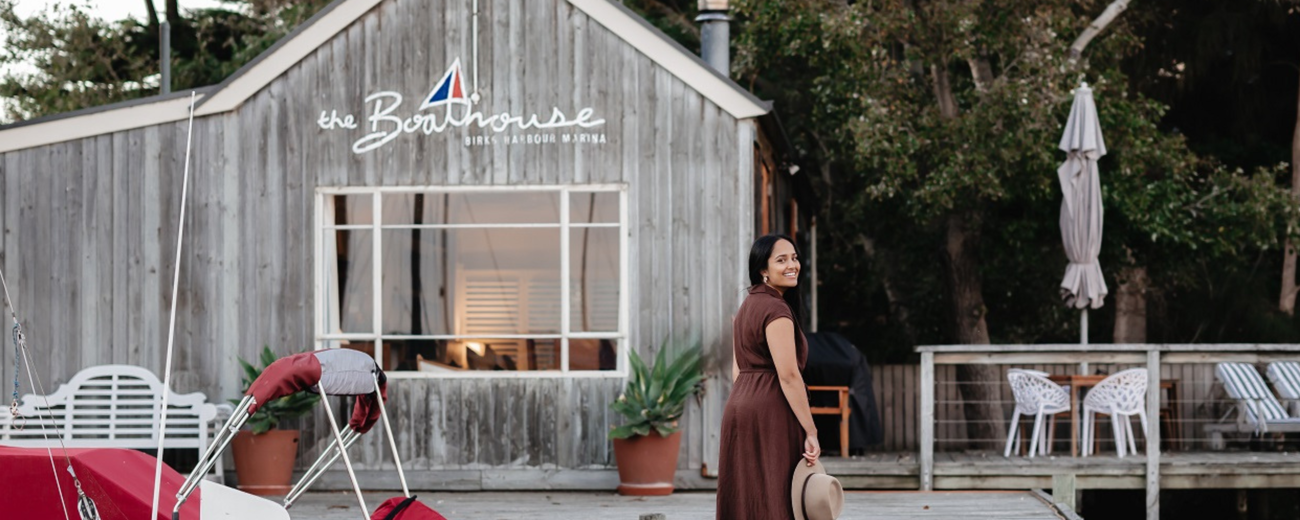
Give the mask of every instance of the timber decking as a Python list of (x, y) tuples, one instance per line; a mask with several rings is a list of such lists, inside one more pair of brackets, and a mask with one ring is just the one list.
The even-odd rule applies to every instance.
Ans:
[[(1053, 475), (1075, 475), (1077, 489), (1145, 489), (1146, 456), (1141, 453), (1121, 459), (1112, 454), (1086, 457), (1052, 456), (1029, 459), (1025, 457), (1002, 457), (1000, 453), (984, 452), (935, 452), (935, 489), (1014, 489), (1051, 488)], [(1161, 489), (1242, 488), (1283, 488), (1300, 487), (1300, 452), (1193, 452), (1161, 454)], [(829, 457), (822, 459), (828, 472), (838, 477), (848, 489), (915, 489), (919, 487), (919, 463), (916, 453), (873, 453), (866, 456), (847, 459)]]
[[(417, 493), (420, 500), (449, 518), (460, 520), (539, 519), (587, 520), (637, 519), (644, 514), (661, 513), (666, 520), (712, 520), (715, 516), (715, 494), (677, 492), (669, 497), (624, 497), (611, 493)], [(1078, 517), (1058, 513), (1034, 492), (938, 492), (847, 492), (841, 520), (862, 520), (964, 519), (1053, 520)], [(300, 499), (290, 511), (292, 519), (352, 520), (358, 517), (355, 496), (349, 493), (311, 493)], [(371, 493), (366, 496), (367, 506), (374, 507), (383, 500), (401, 493)]]

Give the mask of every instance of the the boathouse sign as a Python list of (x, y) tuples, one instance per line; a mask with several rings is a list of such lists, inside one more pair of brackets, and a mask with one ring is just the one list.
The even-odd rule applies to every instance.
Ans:
[[(605, 125), (605, 120), (594, 117), (594, 109), (587, 107), (570, 114), (554, 106), (548, 116), (537, 113), (511, 114), (507, 112), (484, 114), (473, 106), (479, 101), (477, 92), (467, 95), (458, 58), (414, 112), (401, 112), (404, 96), (394, 91), (373, 92), (364, 99), (364, 105), (369, 111), (361, 121), (349, 113), (341, 113), (335, 109), (321, 111), (316, 123), (323, 130), (354, 130), (362, 127), (366, 133), (353, 143), (352, 150), (357, 155), (381, 148), (404, 134), (422, 133), (426, 135), (440, 134), (450, 129), (479, 130), (477, 134), (467, 133), (464, 137), (464, 146), (480, 146), (526, 144), (601, 144), (606, 142), (605, 133), (586, 130)], [(443, 107), (442, 113), (426, 112), (437, 107)]]

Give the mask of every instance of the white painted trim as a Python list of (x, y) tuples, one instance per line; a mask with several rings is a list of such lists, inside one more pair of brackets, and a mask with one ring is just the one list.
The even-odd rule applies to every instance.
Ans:
[(542, 185), (509, 184), (511, 185), (436, 185), (414, 186), (357, 186), (335, 187), (318, 187), (317, 191), (328, 194), (356, 195), (360, 194), (367, 195), (377, 191), (386, 194), (444, 192), (456, 193), (469, 192), (476, 192), (489, 193), (507, 191), (570, 191), (582, 193), (595, 192), (608, 192), (623, 191), (627, 186), (623, 184), (564, 184)]
[(197, 109), (196, 117), (230, 111), (235, 109), (303, 59), (315, 51), (368, 12), (384, 0), (347, 0), (339, 3), (331, 10), (308, 27), (283, 41), (282, 45), (263, 54), (249, 67), (238, 72)]
[(718, 75), (700, 60), (684, 52), (665, 37), (608, 0), (567, 0), (575, 7), (622, 39), (721, 108), (733, 117), (739, 119), (753, 118), (767, 114), (771, 109), (756, 102), (735, 84)]
[[(191, 99), (186, 96), (177, 98), (107, 110), (84, 115), (67, 117), (0, 130), (0, 153), (8, 152), (127, 130), (184, 120), (188, 117)], [(205, 96), (198, 93), (200, 100)]]
[[(394, 371), (389, 375), (408, 374), (402, 378), (449, 378), (587, 377), (626, 377), (629, 321), (629, 292), (628, 253), (631, 239), (628, 229), (628, 185), (618, 184), (459, 186), (316, 187), (315, 192), (315, 240), (317, 248), (313, 256), (316, 295), (314, 332), (316, 348), (327, 348), (341, 340), (375, 342), (375, 359), (383, 359), (386, 340), (434, 339), (438, 340), (507, 339), (559, 339), (561, 343), (561, 362), (559, 370), (516, 372), (493, 371), (438, 372)], [(324, 330), (323, 314), (330, 311), (333, 297), (321, 298), (321, 292), (327, 271), (322, 265), (324, 233), (338, 228), (371, 230), (378, 238), (381, 230), (418, 228), (559, 228), (561, 233), (561, 325), (559, 334), (434, 334), (410, 335), (382, 333), (383, 307), (377, 300), (372, 311), (372, 332), (336, 332)], [(618, 331), (571, 331), (570, 232), (570, 205), (572, 196), (594, 192), (617, 193), (619, 197), (619, 222), (578, 226), (620, 229), (620, 303)], [(521, 192), (556, 192), (560, 198), (560, 224), (424, 225), (382, 225), (383, 195), (399, 193)], [(613, 339), (618, 345), (616, 368), (611, 371), (569, 371), (568, 339)], [(341, 194), (371, 196), (372, 224), (329, 227), (329, 196)], [(373, 293), (376, 300), (381, 297), (383, 272), (382, 239), (371, 242), (374, 265)]]
[(561, 317), (560, 330), (561, 334), (560, 365), (561, 372), (567, 374), (569, 370), (569, 362), (570, 356), (568, 335), (571, 331), (571, 303), (572, 299), (571, 290), (572, 286), (570, 230), (570, 210), (572, 193), (566, 191), (561, 194), (560, 201), (560, 218), (561, 222), (560, 235), (560, 271)]
[(617, 352), (616, 370), (623, 373), (627, 372), (629, 366), (628, 351), (635, 346), (628, 338), (631, 328), (630, 317), (630, 294), (629, 249), (633, 238), (629, 231), (628, 219), (629, 209), (629, 198), (627, 188), (620, 191), (620, 289), (618, 327), (620, 332), (624, 334)]

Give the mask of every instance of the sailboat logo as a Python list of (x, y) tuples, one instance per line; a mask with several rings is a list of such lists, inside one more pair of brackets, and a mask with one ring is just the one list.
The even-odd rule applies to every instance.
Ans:
[(426, 98), (419, 110), (423, 110), (440, 105), (461, 104), (469, 106), (471, 102), (464, 87), (463, 75), (459, 58), (457, 58), (448, 69)]

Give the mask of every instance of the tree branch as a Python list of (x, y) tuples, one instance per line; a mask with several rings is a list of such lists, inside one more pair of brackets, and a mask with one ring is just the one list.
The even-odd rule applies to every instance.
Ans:
[(1114, 0), (1083, 32), (1069, 47), (1068, 56), (1069, 63), (1072, 68), (1081, 56), (1083, 51), (1090, 41), (1098, 35), (1120, 14), (1127, 9), (1130, 0)]
[(152, 0), (144, 0), (147, 9), (148, 25), (151, 29), (156, 29), (160, 24), (157, 9)]
[(969, 58), (968, 63), (971, 69), (973, 79), (977, 92), (982, 93), (988, 92), (995, 78), (989, 61), (987, 57), (982, 56)]
[(937, 99), (942, 117), (948, 120), (955, 119), (959, 116), (959, 111), (948, 73), (947, 69), (943, 66), (938, 64), (931, 65), (932, 87)]

